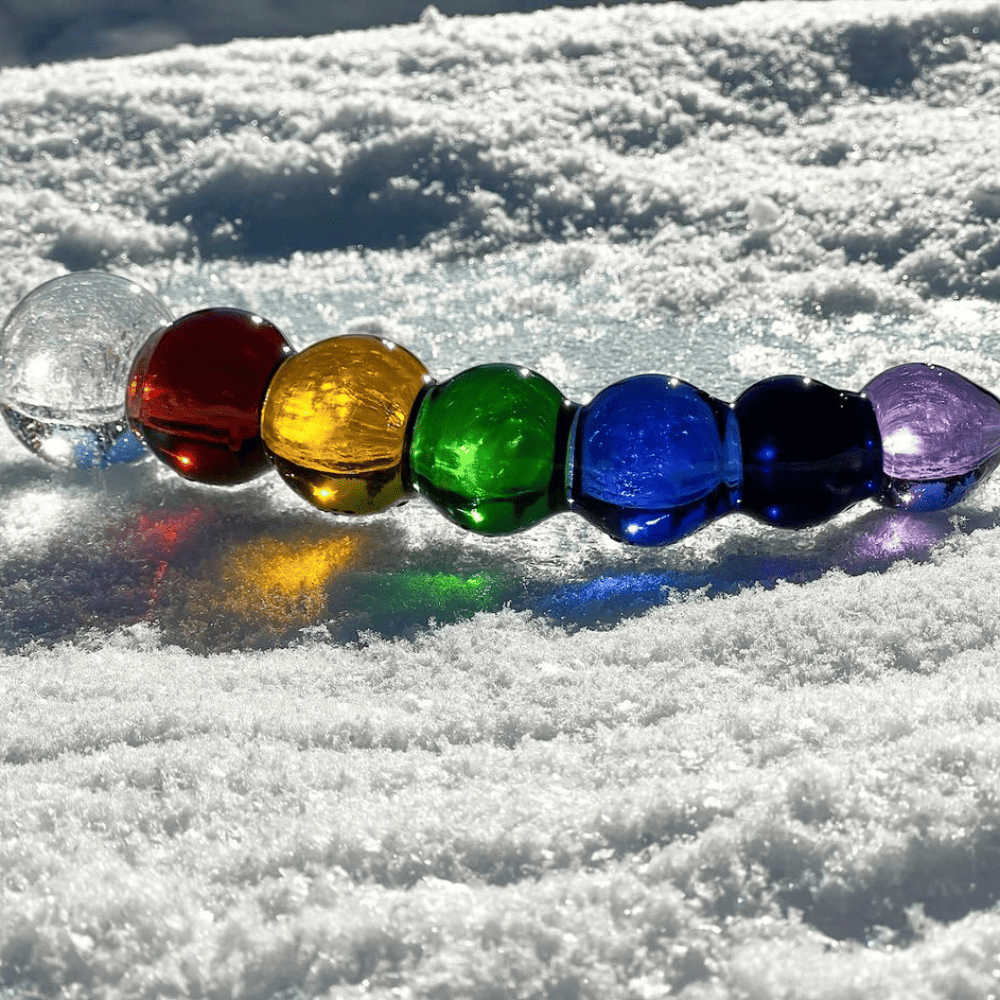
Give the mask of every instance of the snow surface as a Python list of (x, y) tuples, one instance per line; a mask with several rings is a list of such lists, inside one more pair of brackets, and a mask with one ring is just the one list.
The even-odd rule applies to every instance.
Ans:
[[(1000, 492), (991, 484), (955, 511), (918, 518), (862, 505), (817, 529), (789, 534), (735, 515), (671, 548), (649, 552), (621, 548), (570, 514), (509, 539), (474, 538), (417, 501), (381, 517), (342, 522), (309, 510), (274, 477), (232, 492), (189, 486), (152, 463), (95, 474), (64, 474), (39, 464), (2, 431), (0, 464), (0, 997), (555, 999), (989, 998), (1000, 983)], [(245, 305), (274, 319), (298, 346), (344, 330), (378, 331), (410, 347), (440, 377), (488, 360), (533, 366), (580, 400), (628, 373), (670, 371), (725, 399), (764, 376), (792, 370), (853, 389), (896, 362), (940, 361), (995, 389), (1000, 379), (1000, 5), (956, 0), (772, 2), (699, 11), (670, 4), (453, 19), (428, 14), (419, 25), (303, 40), (262, 41), (0, 72), (0, 314), (41, 281), (67, 270), (106, 267), (143, 281), (178, 313), (206, 305)]]

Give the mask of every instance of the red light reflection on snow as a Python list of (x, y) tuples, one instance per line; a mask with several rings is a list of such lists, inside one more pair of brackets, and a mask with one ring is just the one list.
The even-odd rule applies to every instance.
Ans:
[(142, 514), (137, 517), (129, 532), (135, 548), (140, 555), (162, 557), (171, 555), (179, 547), (191, 539), (209, 521), (209, 514), (201, 509), (159, 516), (148, 514)]

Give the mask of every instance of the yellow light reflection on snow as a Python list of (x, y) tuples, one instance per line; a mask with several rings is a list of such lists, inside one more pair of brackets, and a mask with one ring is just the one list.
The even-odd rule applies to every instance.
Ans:
[(305, 623), (319, 618), (326, 608), (328, 583), (333, 576), (352, 565), (357, 555), (358, 540), (350, 535), (321, 541), (313, 539), (302, 541), (273, 538), (258, 539), (238, 545), (224, 555), (218, 579), (220, 592), (216, 596), (221, 606), (248, 619), (263, 617), (272, 625), (286, 626)]

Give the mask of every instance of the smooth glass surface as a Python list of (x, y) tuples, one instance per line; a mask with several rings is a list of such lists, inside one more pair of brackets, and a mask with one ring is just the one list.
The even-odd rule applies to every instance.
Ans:
[(187, 479), (214, 485), (234, 485), (254, 478), (270, 468), (260, 436), (260, 415), (265, 393), (275, 369), (293, 351), (281, 333), (272, 323), (254, 314), (236, 309), (207, 309), (184, 316), (149, 339), (136, 358), (130, 374), (127, 395), (127, 412), (134, 428), (161, 460)]
[(168, 308), (155, 296), (130, 279), (100, 272), (84, 272), (60, 276), (31, 291), (11, 312), (0, 331), (0, 407), (11, 431), (28, 449), (53, 464), (71, 468), (101, 467), (142, 458), (146, 451), (129, 426), (123, 407), (129, 370), (136, 353), (154, 332), (173, 322)]
[(488, 364), (472, 368), (432, 388), (424, 396), (414, 424), (409, 457), (413, 485), (455, 523), (481, 533), (506, 533), (523, 529), (566, 507), (564, 486), (566, 445), (575, 407), (566, 402), (557, 388), (537, 373), (509, 364)]
[(421, 362), (404, 348), (373, 336), (350, 335), (323, 340), (289, 359), (278, 369), (267, 391), (261, 419), (261, 437), (276, 467), (287, 483), (312, 504), (331, 513), (370, 514), (394, 505), (407, 495), (402, 476), (406, 429), (415, 400), (433, 379)]
[(882, 477), (880, 435), (872, 404), (860, 394), (838, 390), (808, 378), (784, 375), (758, 382), (741, 394), (734, 404), (743, 455), (743, 496), (740, 510), (772, 525), (794, 528), (816, 525), (861, 500), (878, 494)]
[(572, 508), (619, 541), (640, 545), (660, 545), (673, 542), (734, 508), (738, 499), (742, 470), (739, 434), (732, 408), (684, 382), (661, 375), (648, 374), (626, 379), (603, 390), (591, 403), (581, 408), (574, 431), (570, 501)]
[(1000, 399), (964, 377), (945, 367), (922, 364), (907, 364), (887, 370), (871, 381), (863, 390), (874, 408), (882, 440), (884, 480), (877, 500), (885, 506), (921, 511), (944, 509), (959, 501), (988, 476), (1000, 461)]

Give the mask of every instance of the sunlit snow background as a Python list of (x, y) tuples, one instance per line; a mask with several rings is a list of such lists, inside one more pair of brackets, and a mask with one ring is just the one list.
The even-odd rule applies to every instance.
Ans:
[[(999, 486), (951, 512), (915, 518), (863, 505), (816, 530), (786, 534), (734, 516), (667, 550), (625, 550), (570, 514), (508, 539), (464, 535), (422, 502), (349, 523), (309, 510), (274, 477), (235, 491), (197, 489), (151, 463), (94, 474), (53, 472), (1, 431), (0, 463), (0, 995), (88, 997), (585, 998), (990, 997), (1000, 981)], [(901, 361), (937, 361), (1000, 389), (1000, 5), (946, 0), (772, 2), (700, 10), (673, 4), (470, 17), (425, 13), (418, 24), (316, 38), (250, 41), (0, 72), (0, 314), (41, 281), (65, 271), (104, 267), (142, 281), (179, 313), (211, 304), (250, 307), (276, 322), (296, 346), (351, 329), (377, 332), (408, 346), (441, 378), (480, 362), (510, 360), (537, 369), (579, 401), (629, 373), (670, 371), (725, 399), (766, 375), (796, 371), (851, 389)]]

